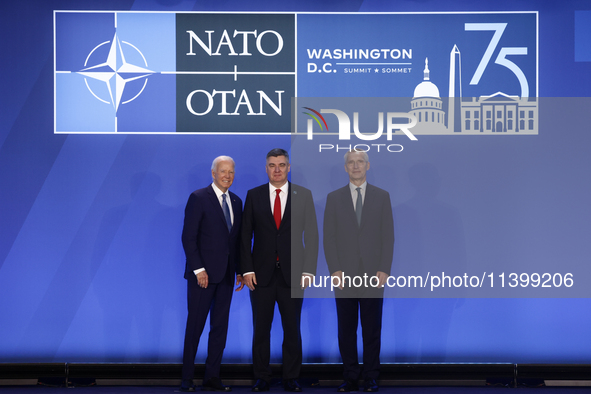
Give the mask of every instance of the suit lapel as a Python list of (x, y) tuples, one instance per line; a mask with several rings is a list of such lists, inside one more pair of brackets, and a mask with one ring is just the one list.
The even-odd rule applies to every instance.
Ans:
[[(231, 233), (238, 230), (238, 229), (237, 225), (236, 227), (237, 219), (241, 214), (241, 210), (242, 208), (238, 202), (236, 196), (228, 192), (228, 195), (229, 193), (231, 199), (232, 209), (234, 216), (234, 222), (232, 228)], [(224, 220), (225, 222), (225, 218), (224, 216)]]
[(373, 194), (371, 191), (371, 185), (367, 184), (366, 186), (365, 195), (363, 203), (361, 222), (359, 229), (363, 228), (368, 219), (367, 219), (370, 214), (371, 208), (373, 201)]
[(239, 204), (235, 195), (230, 194), (232, 203), (232, 208), (234, 215), (235, 218), (236, 216), (236, 212), (241, 210), (240, 204)]
[(264, 214), (267, 219), (264, 220), (271, 222), (275, 227), (275, 221), (273, 216), (273, 212), (271, 208), (270, 201), (270, 188), (268, 183), (263, 185), (259, 189), (259, 198), (257, 199), (262, 205), (263, 203), (262, 210)]
[(281, 222), (280, 226), (280, 230), (284, 228), (284, 226), (290, 226), (291, 224), (291, 196), (292, 190), (291, 183), (288, 182), (288, 186), (287, 197), (286, 205)]
[[(350, 223), (350, 227), (353, 228), (358, 229), (359, 227), (357, 223), (357, 219), (354, 207), (349, 184), (341, 189), (342, 197), (344, 204), (344, 212), (343, 212), (347, 219)], [(363, 214), (362, 216), (362, 223), (363, 221)]]
[[(374, 212), (375, 208), (376, 210), (374, 201), (376, 197), (375, 190), (376, 188), (368, 183), (366, 188), (365, 199), (363, 206), (361, 225), (362, 228), (365, 223), (369, 220), (375, 220), (375, 216)], [(372, 218), (373, 215), (373, 219)]]

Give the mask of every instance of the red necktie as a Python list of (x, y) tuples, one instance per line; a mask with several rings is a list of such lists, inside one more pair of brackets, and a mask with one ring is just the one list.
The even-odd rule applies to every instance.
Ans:
[(281, 201), (279, 195), (281, 191), (281, 189), (276, 189), (276, 196), (274, 204), (274, 217), (277, 229), (279, 229), (281, 222)]

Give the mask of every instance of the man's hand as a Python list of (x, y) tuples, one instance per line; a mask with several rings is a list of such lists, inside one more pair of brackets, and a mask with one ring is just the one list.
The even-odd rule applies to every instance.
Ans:
[(311, 286), (314, 278), (314, 276), (310, 274), (302, 274), (301, 281), (301, 289), (304, 289)]
[(243, 282), (251, 291), (255, 289), (255, 287), (257, 284), (256, 278), (256, 274), (252, 273), (253, 274), (247, 274), (243, 276)]
[(208, 286), (208, 275), (206, 271), (204, 270), (197, 274), (197, 279), (198, 285), (202, 288), (207, 288)]
[(380, 271), (379, 270), (376, 274), (379, 280), (378, 288), (383, 288), (386, 283), (388, 276), (388, 274)]
[(242, 276), (243, 275), (236, 275), (236, 286), (240, 286), (236, 288), (235, 291), (239, 291), (243, 289), (245, 282), (244, 284), (244, 280)]
[[(343, 273), (340, 269), (339, 271), (335, 271), (335, 272), (331, 274), (331, 282), (332, 284), (339, 283), (339, 284), (338, 288), (342, 290), (344, 286), (343, 282)], [(337, 277), (338, 279), (338, 280), (336, 279)]]

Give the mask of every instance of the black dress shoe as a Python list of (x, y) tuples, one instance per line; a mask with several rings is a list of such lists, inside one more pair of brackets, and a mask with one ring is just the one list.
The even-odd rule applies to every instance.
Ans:
[(202, 390), (207, 391), (229, 392), (232, 390), (231, 387), (223, 385), (221, 381), (218, 377), (213, 377), (208, 380), (209, 381), (204, 382), (202, 386)]
[(377, 382), (375, 379), (368, 379), (370, 380), (366, 380), (364, 386), (364, 392), (377, 392), (379, 389)]
[(338, 392), (347, 392), (358, 391), (358, 386), (356, 382), (351, 380), (345, 380), (337, 389)]
[(180, 387), (180, 391), (183, 392), (192, 392), (196, 391), (196, 388), (192, 381), (192, 380), (183, 379)]
[(300, 385), (296, 379), (286, 379), (288, 380), (284, 380), (283, 384), (284, 388), (285, 391), (296, 392), (302, 392), (302, 389)]
[(251, 391), (256, 392), (270, 391), (269, 390), (269, 383), (266, 381), (262, 379), (258, 379), (254, 386), (252, 387)]

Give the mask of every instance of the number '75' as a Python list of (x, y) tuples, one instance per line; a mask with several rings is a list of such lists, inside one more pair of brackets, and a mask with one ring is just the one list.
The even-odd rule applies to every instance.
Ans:
[[(470, 82), (470, 85), (477, 85), (479, 82), (495, 50), (508, 23), (465, 23), (465, 31), (494, 31), (493, 36)], [(527, 47), (502, 47), (495, 61), (495, 63), (505, 67), (512, 71), (519, 81), (521, 88), (521, 98), (529, 97), (529, 88), (527, 80), (522, 70), (517, 65), (506, 58), (507, 55), (527, 55)]]

